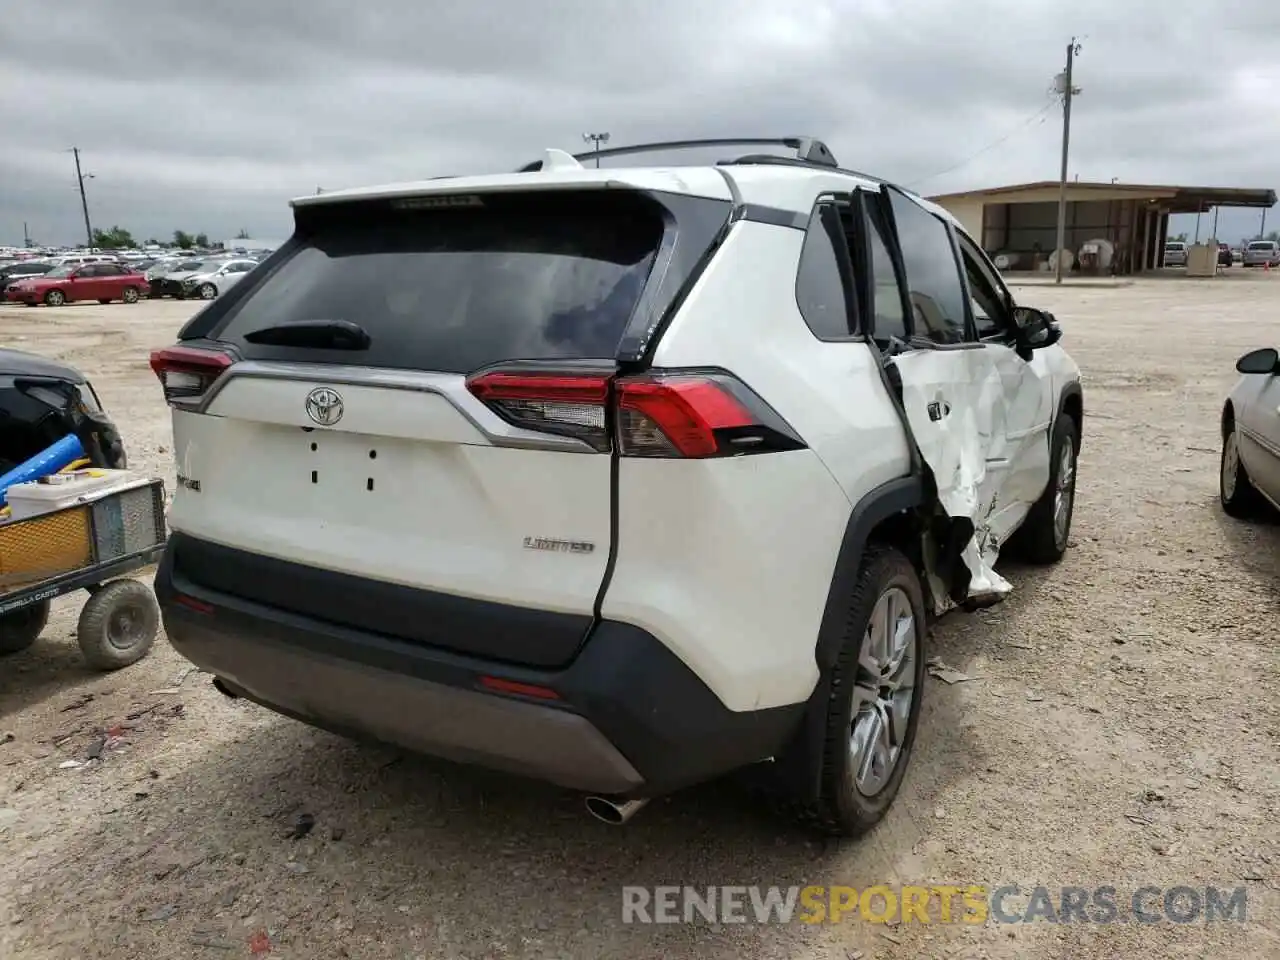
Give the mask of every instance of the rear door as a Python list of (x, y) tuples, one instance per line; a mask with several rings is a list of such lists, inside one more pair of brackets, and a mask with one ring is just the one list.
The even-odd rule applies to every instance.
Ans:
[[(174, 429), (180, 481), (169, 522), (187, 541), (192, 570), (210, 586), (303, 614), (513, 662), (550, 666), (570, 660), (591, 624), (611, 549), (612, 488), (605, 404), (619, 344), (665, 232), (661, 207), (627, 190), (448, 198), (449, 206), (422, 201), (345, 202), (300, 207), (292, 254), (214, 303), (185, 335), (201, 346), (232, 350), (238, 359), (199, 403), (174, 410)], [(233, 551), (217, 559), (201, 543)]]

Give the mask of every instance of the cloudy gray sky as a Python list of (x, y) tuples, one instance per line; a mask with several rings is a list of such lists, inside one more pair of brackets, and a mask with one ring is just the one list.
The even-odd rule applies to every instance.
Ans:
[[(77, 242), (83, 234), (70, 146), (83, 151), (92, 221), (163, 239), (179, 228), (227, 239), (243, 226), (256, 237), (281, 238), (290, 231), (287, 198), (324, 188), (514, 168), (550, 145), (580, 151), (582, 131), (609, 130), (615, 143), (711, 136), (812, 134), (829, 142), (840, 161), (931, 193), (1058, 176), (1061, 114), (1049, 105), (1049, 88), (1072, 34), (1082, 36), (1070, 171), (1084, 179), (1280, 187), (1280, 6), (1267, 2), (1179, 0), (806, 0), (794, 4), (751, 0), (308, 0), (302, 1), (9, 0), (0, 14), (0, 243), (20, 243), (24, 220), (39, 243)], [(1233, 240), (1257, 229), (1256, 212), (1224, 218), (1220, 236)]]

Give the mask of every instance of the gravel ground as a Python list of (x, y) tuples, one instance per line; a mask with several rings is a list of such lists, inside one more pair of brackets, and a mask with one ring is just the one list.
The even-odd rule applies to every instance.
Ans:
[[(72, 638), (79, 601), (63, 599), (43, 640), (0, 668), (0, 799), (0, 957), (111, 960), (250, 956), (270, 945), (273, 956), (304, 958), (518, 957), (815, 958), (1259, 958), (1280, 956), (1280, 748), (1276, 611), (1280, 564), (1280, 525), (1247, 526), (1226, 519), (1216, 505), (1217, 417), (1239, 353), (1275, 342), (1280, 276), (1237, 270), (1221, 281), (1153, 280), (1126, 286), (1020, 287), (1020, 299), (1055, 311), (1086, 380), (1086, 415), (1073, 550), (1056, 570), (1005, 569), (1016, 590), (1000, 607), (947, 619), (934, 630), (931, 654), (975, 679), (950, 685), (931, 679), (914, 763), (892, 815), (862, 843), (824, 843), (764, 814), (732, 783), (710, 785), (653, 804), (622, 830), (589, 820), (576, 796), (492, 774), (348, 742), (219, 695), (162, 641), (148, 659), (114, 676), (87, 672)], [(622, 884), (929, 884), (1118, 887), (1122, 904), (1137, 886), (1247, 887), (1247, 923), (964, 925), (623, 925)], [(149, 348), (170, 341), (191, 308), (170, 303), (0, 310), (0, 342), (68, 360), (87, 370), (124, 432), (136, 465), (173, 480), (167, 412), (146, 362)], [(123, 743), (79, 769), (59, 765), (86, 755), (102, 730), (124, 724)], [(316, 827), (300, 840), (288, 836), (303, 813)]]

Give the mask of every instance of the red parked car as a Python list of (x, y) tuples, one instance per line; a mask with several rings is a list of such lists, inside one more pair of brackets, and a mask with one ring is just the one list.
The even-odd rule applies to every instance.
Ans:
[(116, 263), (99, 262), (95, 263), (62, 266), (42, 275), (10, 283), (5, 289), (5, 300), (35, 306), (41, 303), (54, 307), (75, 301), (95, 300), (104, 304), (117, 300), (127, 303), (136, 303), (148, 286), (144, 276)]

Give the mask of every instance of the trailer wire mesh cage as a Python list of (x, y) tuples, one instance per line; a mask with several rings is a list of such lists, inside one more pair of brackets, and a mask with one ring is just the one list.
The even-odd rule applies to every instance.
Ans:
[(151, 480), (125, 489), (88, 497), (86, 502), (37, 516), (13, 521), (0, 525), (0, 594), (96, 565), (127, 559), (162, 545), (166, 539), (163, 482)]

